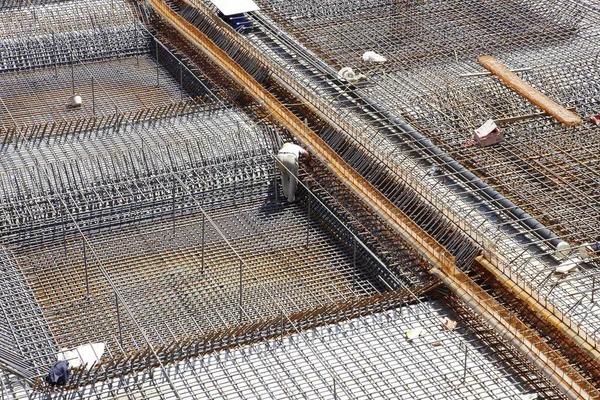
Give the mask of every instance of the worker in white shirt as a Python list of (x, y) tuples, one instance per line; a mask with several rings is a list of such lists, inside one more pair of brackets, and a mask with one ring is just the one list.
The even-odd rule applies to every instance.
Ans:
[(285, 143), (276, 156), (276, 164), (280, 171), (281, 171), (283, 191), (289, 203), (295, 201), (295, 195), (297, 187), (297, 176), (299, 165), (299, 161), (300, 155), (308, 161), (310, 160), (310, 154), (300, 146), (292, 143)]

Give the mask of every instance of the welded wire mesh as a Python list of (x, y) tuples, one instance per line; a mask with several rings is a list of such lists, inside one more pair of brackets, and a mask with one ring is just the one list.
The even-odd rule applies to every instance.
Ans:
[[(5, 174), (1, 176), (5, 222), (3, 236), (9, 244), (7, 265), (16, 261), (60, 347), (101, 340), (109, 344), (108, 356), (116, 362), (110, 371), (95, 369), (87, 395), (116, 396), (107, 377), (130, 373), (129, 359), (139, 361), (147, 351), (148, 340), (168, 361), (202, 346), (197, 337), (227, 338), (226, 347), (240, 344), (235, 328), (256, 321), (299, 322), (304, 329), (344, 318), (361, 309), (363, 299), (375, 298), (380, 292), (406, 287), (325, 208), (308, 194), (298, 204), (287, 205), (272, 184), (276, 174), (268, 128), (257, 128), (243, 113), (247, 110), (223, 108), (215, 112), (198, 113), (183, 119), (167, 119), (102, 131), (92, 135), (71, 135), (66, 141), (4, 149)], [(409, 386), (403, 391), (392, 388), (393, 392), (462, 399), (468, 393), (482, 397), (514, 397), (521, 391), (511, 385), (497, 384), (498, 379), (511, 379), (504, 371), (495, 370), (477, 351), (465, 353), (465, 365), (455, 349), (463, 339), (441, 330), (436, 316), (429, 311), (409, 313), (408, 322), (423, 322), (437, 335), (450, 338), (453, 346), (438, 350), (426, 342), (415, 351), (413, 343), (391, 349), (404, 330), (394, 325), (391, 333), (384, 331), (395, 316), (375, 316), (385, 322), (370, 330), (372, 342), (385, 347), (384, 355), (378, 351), (362, 353), (369, 372), (360, 378), (365, 384), (340, 386), (346, 392), (369, 397), (365, 387), (383, 391), (388, 382), (373, 383), (372, 374), (383, 378), (402, 366), (410, 377), (398, 380)], [(129, 375), (117, 379), (127, 395), (139, 390), (144, 397), (164, 398), (180, 390), (194, 394), (193, 385), (206, 380), (184, 375), (167, 389), (168, 371), (161, 365), (162, 375), (153, 378), (150, 361), (141, 381), (127, 382)], [(317, 367), (321, 364), (336, 380), (349, 375), (356, 376), (352, 365), (332, 366), (331, 360), (341, 361), (346, 339), (334, 338), (326, 345), (327, 361), (314, 348), (300, 353), (291, 350), (284, 355), (300, 366), (316, 357), (315, 375), (324, 373)], [(432, 208), (416, 207), (410, 196), (399, 198), (415, 208), (413, 218), (440, 232), (427, 214)], [(56, 346), (47, 336), (40, 340), (43, 356), (29, 361), (37, 363), (38, 372), (46, 365)], [(220, 393), (240, 393), (232, 379), (225, 382), (208, 374), (209, 383)], [(365, 313), (404, 303), (404, 295), (417, 302), (417, 296), (409, 292), (398, 294), (397, 303), (376, 302), (371, 310), (366, 299)], [(422, 259), (403, 254), (395, 268), (422, 269)], [(445, 386), (439, 383), (441, 377), (452, 384), (463, 372), (464, 386)], [(353, 346), (359, 348), (370, 341), (358, 331)], [(307, 384), (283, 383), (283, 390), (315, 385), (310, 378)], [(267, 76), (261, 65), (256, 65), (256, 77)], [(211, 336), (212, 331), (231, 331), (229, 336)], [(376, 169), (365, 165), (361, 173), (376, 174)], [(461, 248), (462, 235), (448, 238)], [(322, 383), (311, 393), (325, 393)], [(129, 313), (118, 312), (126, 303)], [(330, 183), (339, 192), (340, 182)], [(422, 377), (415, 366), (424, 367)], [(371, 364), (368, 356), (379, 357)], [(424, 281), (413, 277), (415, 285)], [(349, 311), (343, 305), (356, 305)]]
[[(600, 223), (597, 188), (599, 183), (598, 128), (585, 117), (598, 113), (598, 7), (590, 2), (513, 1), (509, 2), (363, 2), (358, 10), (355, 3), (333, 2), (330, 11), (317, 11), (317, 2), (297, 4), (262, 0), (263, 11), (310, 50), (328, 64), (328, 72), (313, 62), (304, 76), (314, 75), (315, 92), (325, 93), (335, 71), (345, 65), (367, 74), (367, 81), (345, 89), (348, 98), (366, 98), (377, 105), (370, 110), (357, 100), (353, 103), (329, 94), (331, 106), (346, 108), (394, 133), (391, 139), (397, 141), (396, 159), (403, 160), (408, 150), (425, 141), (406, 134), (406, 122), (441, 148), (444, 153), (457, 159), (500, 192), (575, 245), (599, 241)], [(572, 280), (554, 275), (557, 261), (547, 257), (548, 266), (520, 246), (530, 246), (537, 254), (552, 253), (540, 240), (497, 211), (511, 211), (497, 204), (476, 187), (459, 189), (456, 173), (442, 160), (425, 151), (412, 155), (435, 180), (432, 189), (472, 219), (509, 261), (507, 268), (522, 275), (512, 277), (525, 282), (556, 303), (576, 321), (576, 330), (582, 323), (588, 332), (597, 332), (598, 322), (594, 299), (594, 263), (581, 265), (582, 273)], [(490, 76), (480, 73), (484, 70), (476, 61), (477, 56), (491, 53), (510, 68), (526, 68), (518, 74), (528, 83), (565, 106), (572, 107), (585, 119), (584, 125), (574, 128), (563, 127)], [(490, 118), (498, 121), (505, 134), (505, 141), (488, 149), (473, 144), (473, 130)], [(374, 50), (387, 57), (388, 61), (380, 64), (366, 64), (359, 58), (366, 50)], [(373, 136), (383, 152), (391, 151), (387, 138)], [(446, 185), (475, 206), (463, 207)], [(391, 111), (391, 115), (401, 119), (382, 121), (378, 110)], [(292, 59), (277, 55), (274, 59), (292, 66)], [(266, 49), (275, 35), (263, 41), (255, 35)], [(510, 236), (516, 243), (506, 246), (504, 236)], [(367, 134), (368, 130), (357, 124), (356, 129)], [(578, 292), (578, 285), (584, 285), (587, 290)], [(479, 218), (480, 212), (491, 224)], [(337, 12), (347, 6), (348, 13)]]

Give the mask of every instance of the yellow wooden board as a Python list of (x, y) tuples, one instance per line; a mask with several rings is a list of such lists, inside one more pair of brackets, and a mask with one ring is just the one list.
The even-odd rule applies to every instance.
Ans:
[(477, 58), (478, 62), (512, 89), (525, 98), (533, 104), (547, 112), (560, 122), (568, 126), (579, 125), (583, 123), (582, 119), (576, 114), (568, 110), (555, 102), (542, 93), (532, 87), (512, 72), (505, 66), (493, 57), (485, 55)]

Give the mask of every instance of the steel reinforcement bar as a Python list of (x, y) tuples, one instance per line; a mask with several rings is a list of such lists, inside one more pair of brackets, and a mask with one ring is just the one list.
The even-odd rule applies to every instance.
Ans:
[[(403, 289), (384, 293), (376, 293), (372, 295), (327, 305), (281, 317), (249, 322), (230, 328), (225, 328), (194, 337), (170, 341), (156, 348), (157, 357), (147, 348), (137, 349), (95, 364), (88, 369), (84, 366), (76, 368), (67, 389), (73, 389), (118, 377), (125, 374), (159, 367), (159, 359), (164, 363), (170, 363), (221, 351), (228, 348), (254, 343), (295, 333), (299, 329), (311, 329), (388, 310), (403, 305), (410, 294)], [(37, 380), (36, 389), (43, 390), (44, 386), (42, 380)], [(427, 291), (431, 287), (425, 287), (416, 294)]]
[[(285, 69), (272, 62), (264, 55), (259, 53), (226, 25), (219, 20), (213, 18), (214, 22), (219, 26), (225, 35), (270, 68), (275, 78), (291, 91), (306, 100), (304, 103), (330, 124), (348, 133), (357, 146), (367, 149), (372, 154), (376, 154), (386, 166), (397, 174), (400, 180), (438, 209), (443, 215), (479, 244), (484, 249), (483, 256), (488, 262), (484, 264), (488, 269), (493, 268), (495, 276), (502, 275), (501, 282), (516, 295), (527, 303), (537, 303), (534, 310), (540, 307), (546, 309), (554, 316), (549, 320), (557, 329), (563, 332), (598, 363), (600, 364), (600, 353), (597, 349), (598, 345), (594, 337), (587, 332), (585, 328), (570, 319), (546, 298), (540, 298), (525, 281), (519, 275), (512, 272), (505, 258), (499, 253), (493, 240), (458, 213), (442, 198), (428, 187), (426, 183), (411, 176), (410, 171), (404, 171), (403, 168), (375, 149), (373, 144), (356, 133), (356, 129), (346, 118), (338, 116), (329, 104), (311, 94), (310, 90), (294, 82)], [(186, 3), (205, 13), (210, 12), (199, 0), (185, 0)]]
[[(529, 303), (536, 294), (519, 275), (512, 272), (503, 256), (499, 253), (495, 242), (488, 237), (483, 231), (468, 221), (465, 216), (458, 213), (441, 197), (426, 184), (380, 151), (375, 148), (375, 144), (357, 134), (357, 129), (345, 117), (340, 114), (322, 99), (316, 97), (305, 86), (294, 81), (287, 71), (278, 65), (269, 61), (268, 57), (258, 52), (225, 24), (215, 17), (214, 21), (228, 38), (246, 51), (250, 52), (256, 59), (267, 65), (276, 79), (294, 93), (307, 101), (303, 102), (331, 125), (348, 133), (355, 145), (365, 149), (371, 154), (376, 155), (384, 165), (395, 173), (399, 179), (421, 197), (425, 199), (450, 221), (457, 226), (469, 237), (481, 246), (484, 251), (483, 256), (489, 261), (487, 265), (495, 268), (523, 290), (513, 292)], [(578, 344), (580, 339), (587, 343), (582, 348), (600, 364), (599, 351), (589, 352), (588, 349), (597, 349), (598, 345), (593, 336), (588, 333), (585, 328), (570, 319), (546, 298), (538, 301), (555, 315), (556, 329), (569, 332), (569, 337), (577, 336), (579, 340), (572, 342)], [(197, 0), (185, 0), (185, 3), (206, 14), (211, 12), (204, 4)]]
[(148, 0), (161, 18), (224, 70), (263, 106), (331, 170), (355, 193), (390, 225), (397, 232), (433, 265), (432, 272), (437, 275), (458, 295), (484, 319), (505, 337), (515, 343), (520, 350), (572, 399), (600, 399), (600, 392), (590, 384), (569, 364), (550, 349), (539, 345), (544, 339), (519, 320), (457, 268), (452, 255), (386, 198), (368, 181), (354, 170), (313, 131), (260, 84), (228, 55), (205, 35), (161, 0)]
[(347, 186), (388, 222), (391, 228), (397, 232), (418, 251), (429, 260), (433, 267), (432, 272), (440, 277), (447, 285), (496, 329), (513, 342), (556, 384), (572, 399), (589, 399), (600, 398), (600, 392), (586, 381), (574, 368), (550, 349), (539, 346), (543, 339), (519, 320), (478, 286), (467, 276), (457, 268), (452, 255), (387, 199), (369, 182), (354, 170), (313, 131), (288, 109), (230, 57), (194, 26), (179, 15), (171, 7), (159, 0), (149, 0), (156, 12), (170, 25), (239, 83), (262, 105), (330, 169), (341, 178)]
[(453, 257), (429, 235), (424, 232), (392, 203), (374, 188), (372, 184), (354, 170), (313, 131), (288, 109), (281, 104), (278, 99), (261, 85), (248, 73), (232, 60), (230, 56), (213, 43), (210, 39), (190, 23), (180, 16), (164, 2), (156, 0), (149, 1), (159, 15), (189, 41), (202, 51), (213, 61), (219, 65), (234, 79), (238, 82), (263, 106), (292, 133), (317, 157), (340, 177), (351, 190), (373, 207), (375, 211), (379, 214), (398, 230), (406, 241), (410, 243), (434, 265), (446, 269), (453, 267), (454, 263)]

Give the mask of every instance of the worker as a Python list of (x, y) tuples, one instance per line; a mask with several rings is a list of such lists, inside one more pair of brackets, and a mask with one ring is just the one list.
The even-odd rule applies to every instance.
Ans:
[(299, 165), (299, 161), (300, 155), (308, 161), (310, 160), (310, 154), (300, 146), (292, 143), (285, 143), (276, 156), (276, 164), (281, 172), (283, 191), (289, 203), (295, 201), (295, 195), (297, 187), (297, 176)]
[(48, 374), (45, 379), (48, 384), (53, 388), (57, 386), (66, 386), (70, 378), (71, 374), (69, 370), (69, 365), (68, 361), (56, 361), (52, 366)]

